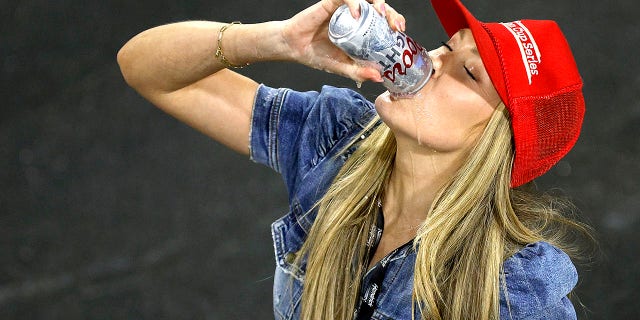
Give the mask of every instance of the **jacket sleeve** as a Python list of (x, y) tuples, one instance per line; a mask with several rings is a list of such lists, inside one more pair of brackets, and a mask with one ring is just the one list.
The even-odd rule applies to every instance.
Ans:
[(250, 155), (252, 160), (270, 167), (282, 175), (290, 196), (301, 179), (345, 137), (350, 137), (354, 131), (360, 131), (372, 117), (375, 112), (373, 104), (353, 90), (324, 86), (321, 91), (298, 92), (288, 89), (276, 89), (261, 85), (258, 90), (254, 104), (250, 137)]
[(501, 285), (500, 300), (500, 319), (527, 320), (550, 319), (558, 320), (577, 319), (574, 307), (567, 296), (577, 284), (577, 272), (569, 257), (561, 250), (545, 242), (538, 242), (528, 245), (503, 263), (504, 281)]

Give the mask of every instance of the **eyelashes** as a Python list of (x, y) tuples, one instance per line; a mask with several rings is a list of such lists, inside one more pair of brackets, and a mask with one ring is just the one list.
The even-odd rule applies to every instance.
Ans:
[(476, 77), (473, 74), (465, 65), (464, 68), (468, 75), (475, 81), (477, 81)]
[[(465, 65), (464, 68), (469, 77), (475, 81), (477, 81), (477, 79), (469, 69)], [(453, 52), (453, 49), (450, 45), (443, 41), (441, 41), (441, 44), (445, 47), (451, 52)]]

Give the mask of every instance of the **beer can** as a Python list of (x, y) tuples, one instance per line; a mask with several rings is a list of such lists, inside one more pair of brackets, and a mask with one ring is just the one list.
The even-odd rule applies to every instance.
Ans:
[(428, 82), (433, 70), (431, 61), (426, 50), (403, 32), (393, 31), (384, 17), (376, 11), (372, 5), (366, 1), (360, 0), (360, 19), (354, 19), (346, 5), (342, 5), (334, 13), (329, 22), (329, 38), (339, 48), (356, 61), (373, 66), (379, 70), (384, 80), (383, 85), (393, 94), (397, 96), (409, 96), (415, 94)]

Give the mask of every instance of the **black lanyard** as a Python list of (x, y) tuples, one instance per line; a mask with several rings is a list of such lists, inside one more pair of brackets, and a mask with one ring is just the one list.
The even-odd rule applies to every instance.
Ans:
[[(412, 244), (413, 240), (407, 243), (397, 248), (388, 254), (373, 267), (369, 272), (371, 275), (369, 283), (366, 288), (361, 288), (360, 301), (357, 306), (354, 315), (354, 320), (370, 320), (376, 308), (376, 302), (383, 283), (390, 259), (395, 256), (397, 252)], [(369, 254), (366, 260), (368, 266), (380, 242), (384, 226), (384, 218), (381, 210), (379, 210), (376, 224), (372, 226), (367, 243)]]

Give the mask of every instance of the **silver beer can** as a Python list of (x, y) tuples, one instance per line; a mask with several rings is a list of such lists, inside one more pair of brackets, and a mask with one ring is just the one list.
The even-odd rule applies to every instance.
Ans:
[(410, 37), (402, 32), (393, 31), (384, 17), (376, 11), (372, 5), (366, 1), (360, 0), (360, 16), (358, 20), (354, 19), (346, 5), (339, 7), (334, 13), (329, 23), (329, 38), (334, 44), (355, 60), (374, 67), (379, 70), (384, 80), (383, 85), (393, 94), (397, 96), (409, 96), (415, 94), (428, 82), (433, 70), (431, 60), (426, 50), (418, 44)]

